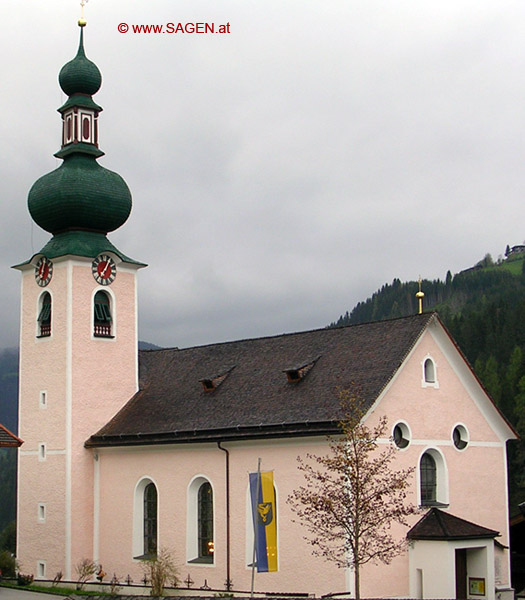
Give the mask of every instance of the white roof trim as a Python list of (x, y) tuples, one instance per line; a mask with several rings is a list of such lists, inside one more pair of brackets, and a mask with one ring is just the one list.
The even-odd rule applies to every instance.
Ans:
[(383, 398), (397, 379), (399, 375), (418, 347), (425, 333), (429, 333), (451, 366), (461, 383), (496, 435), (503, 443), (508, 440), (517, 438), (516, 434), (499, 412), (493, 402), (482, 387), (470, 367), (456, 347), (448, 334), (438, 319), (434, 317), (427, 325), (403, 362), (376, 400), (363, 417), (363, 421), (367, 419), (370, 414), (377, 409)]

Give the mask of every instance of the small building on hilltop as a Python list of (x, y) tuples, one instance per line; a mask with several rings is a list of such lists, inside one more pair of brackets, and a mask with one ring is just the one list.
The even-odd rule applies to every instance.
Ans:
[(505, 255), (506, 257), (515, 255), (520, 254), (524, 254), (525, 252), (525, 245), (516, 245), (510, 248), (507, 248)]
[(423, 314), (388, 321), (186, 348), (137, 352), (137, 271), (146, 265), (126, 256), (108, 240), (107, 234), (124, 224), (131, 210), (131, 195), (122, 177), (98, 165), (98, 116), (101, 109), (92, 98), (102, 84), (99, 69), (84, 55), (83, 24), (77, 56), (63, 67), (58, 81), (69, 98), (59, 110), (62, 116), (61, 166), (35, 182), (28, 197), (32, 219), (53, 236), (42, 250), (16, 267), (22, 274), (20, 390), (20, 435), (26, 440), (19, 456), (18, 558), (24, 572), (34, 573), (36, 579), (75, 578), (75, 566), (85, 557), (103, 566), (105, 572), (141, 581), (141, 561), (165, 548), (174, 550), (180, 576), (196, 589), (249, 591), (254, 540), (248, 474), (257, 470), (273, 471), (275, 544), (272, 549), (275, 570), (255, 576), (255, 591), (321, 594), (352, 591), (353, 573), (313, 556), (285, 500), (303, 482), (295, 457), (326, 452), (327, 436), (339, 433), (340, 410), (338, 389), (356, 389), (366, 404), (365, 422), (371, 426), (386, 414), (390, 430), (381, 443), (397, 445), (396, 468), (414, 467), (408, 501), (421, 507), (408, 528), (396, 527), (395, 535), (407, 540), (407, 550), (388, 565), (367, 564), (362, 573), (362, 597), (459, 598), (497, 599), (510, 595), (506, 463), (506, 441), (517, 437), (481, 385), (435, 313)]

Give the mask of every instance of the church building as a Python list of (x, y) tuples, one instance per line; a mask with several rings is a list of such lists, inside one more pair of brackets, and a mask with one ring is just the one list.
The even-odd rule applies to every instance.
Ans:
[(102, 109), (93, 99), (102, 82), (99, 68), (85, 56), (83, 35), (85, 22), (81, 20), (79, 52), (61, 69), (58, 83), (69, 99), (59, 108), (62, 120), (61, 166), (37, 180), (30, 190), (28, 204), (33, 221), (53, 236), (39, 252), (16, 267), (22, 275), (20, 351), (19, 428), (24, 442), (19, 451), (18, 558), (22, 571), (44, 580), (77, 578), (75, 567), (83, 559), (94, 560), (108, 575), (141, 583), (143, 560), (166, 548), (174, 554), (183, 588), (250, 592), (254, 545), (249, 476), (258, 469), (273, 472), (275, 543), (272, 549), (275, 570), (255, 575), (255, 591), (353, 595), (353, 573), (313, 556), (302, 526), (296, 522), (286, 498), (304, 482), (296, 457), (328, 452), (327, 436), (339, 433), (339, 389), (358, 389), (366, 408), (365, 423), (372, 427), (385, 415), (388, 419), (388, 435), (380, 443), (397, 445), (395, 469), (413, 468), (407, 501), (421, 508), (408, 527), (395, 526), (395, 534), (407, 540), (406, 551), (387, 564), (367, 564), (361, 574), (361, 597), (506, 599), (511, 597), (507, 497), (506, 442), (517, 435), (498, 410), (435, 313), (420, 314), (394, 320), (179, 349), (137, 351), (137, 272), (146, 265), (129, 257), (111, 243), (106, 235), (124, 224), (131, 212), (131, 193), (121, 176), (99, 165), (98, 118)]

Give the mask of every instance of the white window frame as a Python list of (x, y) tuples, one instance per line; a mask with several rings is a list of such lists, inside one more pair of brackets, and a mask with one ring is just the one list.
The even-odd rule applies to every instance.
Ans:
[(422, 505), (421, 500), (421, 474), (420, 476), (421, 460), (423, 455), (428, 453), (434, 460), (436, 464), (436, 505), (445, 507), (449, 505), (449, 481), (448, 470), (444, 455), (437, 447), (427, 447), (419, 456), (417, 467), (417, 498), (418, 506), (424, 506), (425, 507), (434, 505), (427, 503)]
[(44, 503), (39, 503), (37, 509), (37, 522), (40, 523), (45, 523), (46, 521), (46, 504)]
[[(93, 112), (84, 109), (79, 111), (78, 120), (78, 142), (93, 144), (94, 142), (94, 124), (95, 118)], [(83, 122), (86, 117), (89, 121), (89, 136), (84, 138), (84, 133)]]
[[(53, 295), (49, 289), (44, 289), (38, 296), (37, 300), (36, 315), (36, 331), (35, 336), (38, 341), (47, 340), (53, 337), (53, 314), (54, 300)], [(51, 301), (51, 307), (50, 334), (51, 335), (41, 336), (41, 325), (38, 319), (43, 306), (43, 300), (46, 294), (49, 294)]]
[(42, 462), (46, 461), (47, 455), (47, 447), (45, 442), (40, 442), (38, 445), (38, 459), (41, 463)]
[[(76, 117), (74, 109), (68, 110), (63, 116), (63, 144), (64, 146), (71, 143), (75, 142), (75, 130), (77, 125), (76, 122)], [(67, 123), (69, 119), (71, 122), (71, 134), (68, 138), (67, 133)]]
[(47, 565), (45, 560), (39, 560), (37, 563), (36, 574), (37, 572), (36, 579), (45, 579), (46, 575)]
[[(93, 340), (106, 342), (115, 342), (117, 337), (117, 312), (115, 295), (109, 286), (98, 286), (92, 291), (91, 304), (91, 314), (90, 318), (91, 338)], [(94, 303), (96, 294), (101, 291), (106, 293), (109, 299), (110, 312), (111, 318), (111, 336), (95, 336), (94, 333), (95, 322), (94, 313)]]
[(199, 558), (198, 539), (199, 532), (198, 529), (198, 493), (201, 486), (205, 483), (209, 483), (211, 487), (213, 496), (213, 521), (214, 541), (215, 543), (216, 523), (216, 514), (215, 489), (211, 479), (201, 473), (193, 477), (188, 486), (187, 491), (186, 548), (186, 562), (194, 566), (199, 566), (214, 567), (216, 563), (217, 546), (214, 542), (214, 552), (212, 562), (195, 562)]
[[(421, 363), (422, 375), (421, 384), (423, 388), (431, 388), (438, 389), (439, 385), (437, 367), (437, 363), (431, 355), (427, 354), (423, 359)], [(426, 365), (428, 361), (431, 361), (433, 368), (434, 381), (427, 380), (427, 372)]]
[(412, 440), (412, 433), (408, 423), (402, 420), (397, 420), (393, 426), (391, 435), (394, 441), (394, 435), (395, 428), (399, 426), (403, 433), (403, 438), (407, 440), (408, 444), (404, 447), (399, 446), (394, 442), (394, 444), (398, 450), (402, 451), (406, 451), (410, 447)]
[(142, 476), (135, 486), (133, 500), (133, 520), (132, 543), (132, 556), (134, 560), (139, 560), (144, 554), (144, 491), (148, 484), (153, 483), (157, 491), (157, 548), (160, 548), (159, 534), (160, 496), (159, 486), (155, 480), (149, 476)]
[[(454, 449), (459, 452), (464, 452), (468, 448), (470, 441), (470, 436), (468, 428), (462, 423), (456, 423), (451, 430), (451, 438)], [(464, 448), (458, 448), (454, 441), (454, 432), (457, 427), (460, 430), (461, 438), (466, 444)]]

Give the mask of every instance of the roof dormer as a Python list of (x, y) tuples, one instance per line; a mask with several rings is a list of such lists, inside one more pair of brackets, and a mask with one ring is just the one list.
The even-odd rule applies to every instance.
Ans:
[(319, 355), (315, 358), (307, 362), (303, 363), (298, 366), (288, 368), (283, 370), (287, 377), (288, 383), (297, 383), (306, 377), (306, 376), (320, 357)]
[(218, 374), (213, 376), (204, 378), (198, 381), (202, 384), (204, 392), (212, 392), (218, 388), (235, 367), (235, 365), (225, 369), (221, 369)]

